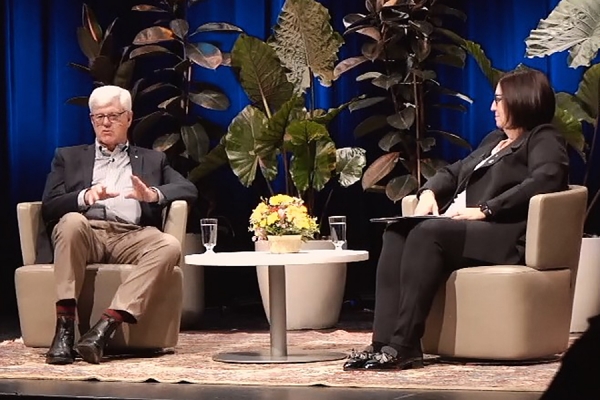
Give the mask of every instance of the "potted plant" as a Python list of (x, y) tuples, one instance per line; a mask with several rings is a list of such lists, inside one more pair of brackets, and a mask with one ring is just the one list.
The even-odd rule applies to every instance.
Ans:
[[(435, 66), (441, 64), (463, 68), (467, 52), (453, 41), (458, 35), (443, 27), (445, 18), (450, 17), (465, 21), (466, 15), (461, 11), (444, 5), (442, 1), (426, 0), (413, 2), (366, 0), (366, 13), (355, 13), (345, 16), (346, 35), (359, 32), (364, 39), (361, 55), (344, 61), (348, 68), (370, 61), (374, 69), (357, 76), (357, 82), (368, 81), (380, 94), (362, 99), (349, 106), (352, 112), (378, 104), (378, 113), (369, 116), (355, 128), (354, 133), (356, 137), (382, 133), (379, 137), (379, 147), (384, 153), (369, 166), (363, 175), (362, 184), (364, 190), (384, 192), (390, 200), (396, 202), (417, 189), (424, 179), (431, 177), (446, 162), (434, 156), (432, 151), (440, 137), (467, 149), (471, 148), (469, 143), (456, 134), (442, 130), (430, 128), (427, 117), (428, 107), (448, 108), (466, 112), (465, 103), (473, 103), (468, 96), (442, 86), (436, 79)], [(444, 97), (452, 97), (462, 102), (456, 103), (444, 103)]]
[[(359, 181), (366, 161), (364, 149), (358, 148), (337, 148), (328, 130), (328, 123), (352, 102), (328, 110), (320, 109), (316, 101), (315, 80), (328, 87), (338, 75), (335, 69), (338, 51), (343, 42), (342, 37), (331, 27), (329, 11), (316, 0), (287, 0), (282, 8), (272, 36), (267, 42), (241, 33), (234, 46), (231, 55), (231, 63), (250, 102), (233, 120), (223, 141), (230, 166), (244, 186), (251, 186), (272, 196), (278, 192), (302, 198), (310, 216), (317, 215), (315, 197), (324, 190), (331, 191), (338, 187), (347, 187)], [(288, 329), (331, 327), (336, 323), (341, 309), (345, 284), (346, 264), (331, 265), (307, 266), (287, 265), (285, 271), (287, 275), (287, 299)], [(258, 266), (257, 272), (263, 304), (268, 317), (268, 290), (267, 267)], [(330, 240), (304, 241), (303, 248), (334, 248)], [(269, 246), (266, 241), (258, 240), (255, 249), (264, 250)]]
[(263, 199), (253, 211), (250, 217), (250, 229), (254, 234), (254, 240), (268, 240), (269, 244), (269, 251), (272, 253), (295, 253), (299, 252), (303, 241), (314, 238), (314, 236), (318, 231), (318, 225), (315, 217), (311, 217), (308, 213), (303, 200), (299, 198), (281, 194), (273, 196), (268, 199)]
[(571, 332), (583, 332), (588, 328), (587, 318), (600, 314), (600, 295), (598, 289), (600, 285), (600, 239), (597, 228), (590, 223), (592, 211), (600, 196), (598, 185), (591, 182), (600, 114), (600, 63), (593, 63), (600, 48), (600, 3), (593, 0), (561, 0), (545, 19), (541, 20), (526, 40), (526, 55), (530, 57), (545, 57), (565, 50), (569, 51), (568, 63), (571, 68), (585, 67), (585, 72), (577, 90), (574, 94), (564, 93), (557, 93), (558, 108), (570, 118), (571, 123), (581, 130), (583, 125), (588, 127), (593, 131), (587, 153), (587, 162), (585, 174), (582, 183), (589, 188), (590, 199), (586, 215), (586, 234), (583, 239), (576, 281)]

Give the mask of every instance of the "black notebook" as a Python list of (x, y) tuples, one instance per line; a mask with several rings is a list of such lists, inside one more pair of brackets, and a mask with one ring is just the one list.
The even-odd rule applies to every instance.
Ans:
[(371, 222), (382, 223), (391, 223), (406, 219), (427, 219), (442, 218), (442, 219), (446, 218), (450, 218), (450, 217), (439, 215), (434, 215), (412, 216), (403, 216), (399, 215), (397, 216), (386, 217), (382, 217), (374, 218), (370, 219)]

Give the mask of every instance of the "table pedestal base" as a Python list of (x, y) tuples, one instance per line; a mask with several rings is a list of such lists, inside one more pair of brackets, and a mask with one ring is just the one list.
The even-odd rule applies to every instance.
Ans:
[(213, 360), (222, 362), (231, 363), (279, 364), (288, 363), (301, 363), (316, 362), (340, 360), (346, 358), (346, 354), (338, 352), (308, 351), (290, 351), (287, 356), (274, 356), (268, 351), (246, 352), (226, 352), (217, 354), (213, 356)]

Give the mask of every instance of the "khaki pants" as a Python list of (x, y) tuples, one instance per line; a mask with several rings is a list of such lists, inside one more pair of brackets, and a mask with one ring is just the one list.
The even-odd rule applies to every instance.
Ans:
[(54, 274), (58, 299), (77, 299), (82, 289), (86, 266), (93, 263), (132, 264), (137, 265), (124, 282), (119, 287), (109, 308), (126, 311), (137, 319), (143, 314), (150, 298), (155, 292), (161, 289), (161, 283), (179, 261), (181, 254), (181, 244), (172, 236), (164, 233), (154, 227), (144, 227), (114, 222), (89, 220), (81, 214), (72, 212), (63, 216), (53, 230), (52, 238), (54, 245)]

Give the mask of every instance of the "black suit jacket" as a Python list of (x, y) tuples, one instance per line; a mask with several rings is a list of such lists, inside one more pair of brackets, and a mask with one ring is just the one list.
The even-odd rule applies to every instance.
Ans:
[[(79, 212), (77, 198), (80, 191), (91, 186), (95, 156), (95, 145), (82, 145), (57, 149), (52, 164), (51, 171), (48, 175), (42, 200), (42, 216), (46, 224), (47, 232), (51, 233), (53, 227), (62, 216), (70, 212)], [(137, 176), (148, 186), (156, 187), (164, 196), (167, 204), (175, 200), (185, 200), (190, 203), (194, 202), (197, 197), (197, 189), (194, 185), (169, 166), (164, 153), (134, 146), (129, 146), (129, 154), (131, 163), (132, 173)], [(141, 202), (141, 225), (162, 228), (162, 206), (157, 203), (149, 203)]]
[(491, 154), (492, 149), (502, 140), (507, 138), (503, 131), (497, 130), (486, 136), (477, 149), (464, 159), (442, 169), (426, 183), (420, 191), (430, 189), (435, 193), (441, 213), (445, 211), (450, 205), (455, 196), (466, 188), (466, 207), (476, 207), (486, 203), (492, 212), (492, 218), (484, 221), (468, 221), (464, 257), (495, 263), (517, 263), (523, 258), (526, 224), (530, 198), (538, 194), (560, 191), (568, 188), (568, 157), (564, 138), (553, 125), (545, 124), (524, 133), (510, 145), (504, 148), (474, 172), (474, 167)]

